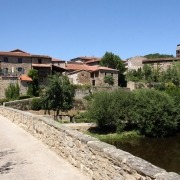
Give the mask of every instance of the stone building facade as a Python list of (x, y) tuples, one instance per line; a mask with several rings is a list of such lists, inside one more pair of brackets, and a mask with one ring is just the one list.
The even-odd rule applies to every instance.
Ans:
[(142, 61), (143, 65), (144, 65), (146, 64), (151, 66), (156, 69), (159, 68), (162, 70), (166, 70), (168, 67), (173, 66), (171, 65), (175, 62), (180, 62), (180, 56), (179, 58), (177, 57), (175, 58), (163, 58), (147, 59)]
[(52, 61), (51, 63), (52, 58), (48, 56), (40, 55), (34, 55), (23, 51), (18, 49), (15, 50), (7, 52), (0, 52), (0, 82), (2, 85), (0, 88), (1, 92), (0, 93), (0, 98), (4, 98), (5, 96), (5, 90), (9, 85), (11, 83), (18, 83), (20, 87), (20, 93), (22, 94), (26, 94), (29, 82), (30, 83), (31, 83), (28, 77), (26, 78), (21, 78), (22, 74), (23, 76), (28, 74), (29, 70), (33, 69), (37, 69), (38, 71), (39, 77), (39, 81), (40, 85), (46, 85), (47, 83), (47, 77), (50, 73), (51, 75), (52, 67)]
[(66, 69), (68, 70), (67, 74), (70, 80), (73, 84), (81, 84), (79, 85), (87, 84), (93, 86), (109, 86), (104, 81), (105, 76), (113, 76), (114, 81), (114, 85), (112, 86), (118, 86), (118, 77), (119, 71), (115, 69), (107, 68), (109, 67), (97, 66), (89, 66), (85, 64), (80, 64), (74, 63), (76, 64), (71, 63), (66, 65)]

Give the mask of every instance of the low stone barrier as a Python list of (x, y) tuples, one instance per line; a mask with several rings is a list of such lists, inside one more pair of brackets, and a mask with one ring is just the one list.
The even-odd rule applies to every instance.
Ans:
[(73, 165), (78, 168), (87, 175), (96, 180), (149, 180), (153, 179), (162, 180), (180, 180), (180, 175), (173, 173), (169, 173), (162, 169), (157, 167), (142, 159), (134, 156), (127, 152), (118, 149), (114, 146), (101, 142), (97, 139), (77, 131), (64, 126), (52, 120), (32, 114), (31, 113), (18, 110), (7, 107), (1, 106), (0, 109), (0, 114), (5, 117), (9, 119), (16, 124), (24, 129), (28, 132), (42, 141), (55, 151), (58, 154), (63, 157), (67, 160)]
[(2, 105), (9, 107), (21, 110), (30, 110), (31, 108), (31, 101), (35, 98), (27, 98), (29, 99), (16, 100), (2, 103), (4, 104)]

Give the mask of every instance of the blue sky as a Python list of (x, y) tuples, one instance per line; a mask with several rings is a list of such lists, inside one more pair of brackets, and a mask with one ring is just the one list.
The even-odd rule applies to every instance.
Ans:
[(106, 51), (119, 55), (123, 60), (137, 55), (143, 55), (153, 53), (171, 54), (175, 55), (176, 45), (180, 43), (180, 16), (179, 14), (180, 0), (94, 0), (31, 0), (27, 1), (23, 0), (1, 0), (0, 21), (0, 51), (7, 51), (18, 48), (31, 53), (47, 55), (57, 58), (67, 60), (80, 56), (95, 56), (99, 57), (103, 56)]

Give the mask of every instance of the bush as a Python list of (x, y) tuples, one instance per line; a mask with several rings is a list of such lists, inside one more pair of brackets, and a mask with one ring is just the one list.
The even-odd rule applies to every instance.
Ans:
[(9, 85), (5, 91), (5, 95), (7, 100), (15, 100), (19, 98), (20, 90), (18, 83), (14, 84), (13, 83), (9, 84)]
[(31, 109), (34, 110), (41, 110), (42, 108), (42, 102), (41, 98), (34, 98), (31, 102)]
[(167, 94), (156, 90), (146, 89), (140, 89), (142, 90), (137, 90), (133, 92), (128, 92), (119, 90), (112, 92), (103, 92), (96, 94), (91, 102), (90, 109), (89, 107), (88, 114), (89, 118), (95, 120), (97, 124), (101, 129), (107, 127), (115, 127), (117, 133), (121, 133), (125, 130), (137, 130), (141, 133), (148, 136), (161, 137), (167, 136), (176, 133), (177, 127), (179, 120), (179, 112), (175, 105), (173, 98)]
[(88, 117), (91, 119), (96, 121), (97, 125), (101, 128), (105, 127), (106, 126), (115, 126), (115, 123), (113, 117), (113, 112), (110, 106), (112, 99), (111, 93), (105, 92), (100, 92), (96, 94), (95, 94), (90, 106), (88, 110)]
[(105, 76), (104, 78), (104, 82), (110, 85), (114, 85), (114, 80), (113, 76), (108, 75), (110, 76)]
[(93, 122), (93, 121), (88, 119), (87, 117), (87, 113), (85, 112), (81, 112), (79, 113), (76, 115), (75, 115), (74, 119), (76, 123), (83, 123), (81, 122), (88, 123)]
[(135, 106), (134, 108), (136, 116), (136, 121), (139, 131), (143, 134), (148, 135), (146, 136), (162, 137), (174, 134), (176, 132), (178, 119), (177, 112), (175, 108), (173, 99), (167, 94), (166, 93), (155, 90), (149, 89), (140, 89), (142, 90), (137, 90), (133, 93), (135, 97)]

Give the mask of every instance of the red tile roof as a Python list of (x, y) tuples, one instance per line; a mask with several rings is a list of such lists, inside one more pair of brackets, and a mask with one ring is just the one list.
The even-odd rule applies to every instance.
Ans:
[(100, 62), (102, 60), (99, 58), (95, 59), (94, 59), (84, 62), (87, 64), (95, 62)]
[(78, 70), (84, 70), (92, 72), (94, 71), (103, 70), (110, 71), (114, 71), (118, 72), (118, 70), (102, 66), (89, 66), (85, 64), (78, 64), (68, 63), (70, 64), (66, 64), (66, 69), (69, 70), (75, 70), (73, 71)]
[(13, 50), (8, 52), (0, 52), (0, 56), (8, 56), (23, 57), (30, 57), (45, 58), (51, 58), (51, 57), (44, 55), (36, 55), (28, 53), (18, 49)]
[(32, 80), (29, 76), (25, 75), (21, 75), (20, 78), (21, 81), (32, 81)]
[(52, 58), (52, 60), (50, 61), (55, 62), (66, 62), (64, 60), (56, 59), (57, 58)]

